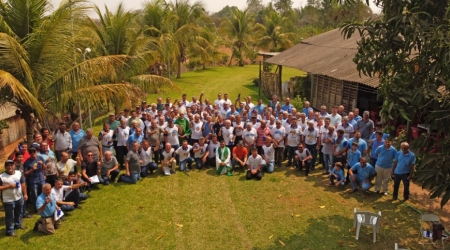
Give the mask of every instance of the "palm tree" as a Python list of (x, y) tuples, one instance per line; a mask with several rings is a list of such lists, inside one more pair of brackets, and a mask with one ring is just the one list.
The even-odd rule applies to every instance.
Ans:
[[(0, 60), (0, 104), (11, 103), (21, 110), (27, 126), (27, 139), (31, 144), (35, 119), (45, 113), (60, 109), (76, 101), (82, 103), (83, 107), (87, 107), (87, 103), (99, 107), (110, 101), (120, 98), (126, 99), (143, 93), (139, 86), (128, 83), (127, 79), (120, 83), (110, 84), (110, 79), (116, 79), (131, 57), (127, 55), (112, 55), (100, 56), (84, 61), (80, 60), (81, 55), (76, 53), (76, 49), (81, 41), (87, 40), (79, 37), (85, 27), (79, 26), (77, 21), (84, 18), (83, 0), (73, 0), (64, 2), (52, 12), (48, 0), (9, 0), (0, 2)], [(74, 30), (80, 32), (75, 34)]]
[(231, 18), (224, 18), (221, 24), (220, 29), (221, 33), (225, 36), (232, 40), (232, 46), (233, 52), (230, 61), (230, 65), (234, 56), (235, 57), (238, 58), (239, 66), (244, 66), (244, 58), (243, 53), (246, 49), (248, 51), (252, 49), (249, 43), (251, 40), (251, 34), (253, 26), (252, 17), (250, 13), (249, 15), (248, 8), (242, 11), (237, 8), (231, 8)]
[(210, 41), (207, 37), (207, 32), (205, 32), (204, 27), (200, 26), (200, 23), (207, 25), (212, 24), (207, 15), (201, 2), (195, 2), (191, 5), (188, 0), (177, 0), (169, 2), (154, 0), (146, 5), (143, 12), (145, 23), (150, 28), (147, 33), (159, 39), (160, 43), (162, 56), (169, 59), (174, 58), (177, 63), (177, 78), (181, 78), (181, 69), (182, 65), (188, 58), (189, 49), (193, 49), (201, 53), (205, 53), (210, 52)]
[(295, 34), (291, 32), (285, 32), (286, 24), (290, 21), (287, 17), (283, 17), (277, 12), (272, 10), (265, 16), (264, 25), (260, 24), (256, 24), (256, 29), (261, 36), (257, 41), (257, 42), (261, 48), (271, 51), (281, 51), (289, 48), (293, 46), (293, 41), (295, 37)]

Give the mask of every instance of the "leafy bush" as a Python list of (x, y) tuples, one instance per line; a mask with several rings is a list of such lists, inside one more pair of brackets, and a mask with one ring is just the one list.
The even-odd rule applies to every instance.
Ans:
[(297, 111), (301, 112), (304, 106), (304, 104), (307, 100), (304, 96), (303, 98), (299, 95), (295, 96), (297, 97), (291, 98), (291, 103), (297, 110)]

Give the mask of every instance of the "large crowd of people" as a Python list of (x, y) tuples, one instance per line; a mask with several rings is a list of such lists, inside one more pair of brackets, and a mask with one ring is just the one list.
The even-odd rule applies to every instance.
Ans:
[(306, 101), (302, 110), (297, 110), (290, 102), (289, 97), (280, 102), (275, 95), (266, 106), (260, 98), (255, 105), (250, 96), (241, 99), (240, 95), (233, 101), (227, 96), (219, 93), (216, 100), (210, 101), (201, 94), (199, 98), (194, 97), (189, 101), (184, 93), (180, 101), (158, 98), (155, 103), (149, 105), (144, 101), (132, 110), (126, 109), (118, 114), (111, 113), (97, 137), (91, 128), (84, 130), (75, 121), (69, 131), (63, 122), (56, 131), (52, 132), (45, 128), (35, 135), (33, 143), (21, 142), (5, 163), (5, 172), (0, 175), (0, 189), (5, 212), (6, 236), (16, 236), (14, 229), (26, 229), (21, 223), (22, 218), (29, 218), (26, 207), (31, 205), (40, 217), (33, 230), (52, 235), (61, 224), (60, 211), (64, 213), (81, 208), (80, 202), (88, 198), (84, 191), (89, 191), (98, 184), (107, 185), (117, 182), (136, 184), (138, 180), (152, 174), (172, 175), (178, 172), (188, 172), (194, 167), (200, 170), (211, 168), (219, 175), (233, 176), (236, 171), (244, 171), (247, 179), (261, 180), (265, 173), (271, 173), (277, 168), (284, 172), (285, 167), (296, 168), (307, 176), (321, 164), (324, 176), (328, 174), (331, 186), (343, 187), (351, 182), (351, 193), (361, 188), (365, 191), (370, 189), (375, 178), (375, 193), (386, 194), (391, 175), (394, 181), (393, 199), (397, 199), (400, 181), (404, 184), (404, 201), (409, 199), (409, 182), (414, 171), (415, 156), (404, 141), (398, 151), (392, 145), (392, 139), (382, 132), (380, 127), (369, 118), (369, 111), (364, 111), (361, 117), (357, 108), (346, 113), (343, 106), (332, 107), (330, 114), (324, 105), (316, 113)]

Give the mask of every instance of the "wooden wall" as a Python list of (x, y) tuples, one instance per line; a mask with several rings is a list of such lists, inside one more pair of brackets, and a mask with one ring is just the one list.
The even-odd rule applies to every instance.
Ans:
[(9, 123), (9, 128), (5, 129), (2, 130), (2, 134), (0, 136), (2, 140), (3, 138), (3, 145), (6, 146), (26, 136), (26, 126), (25, 121), (17, 116), (14, 116), (7, 119), (6, 119)]
[(278, 73), (274, 73), (262, 71), (261, 74), (261, 88), (265, 96), (270, 100), (271, 100), (272, 95), (282, 96), (282, 93), (280, 87), (279, 81), (279, 77)]
[(320, 106), (324, 105), (327, 107), (327, 111), (330, 113), (333, 106), (343, 105), (346, 111), (352, 110), (356, 105), (358, 94), (358, 83), (349, 82), (337, 79), (323, 75), (314, 75), (313, 91), (313, 95), (312, 106), (316, 109), (320, 110)]

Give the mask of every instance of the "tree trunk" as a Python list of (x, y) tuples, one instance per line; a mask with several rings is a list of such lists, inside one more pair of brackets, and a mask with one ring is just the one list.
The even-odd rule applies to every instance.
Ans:
[(177, 79), (181, 78), (181, 67), (182, 61), (181, 63), (181, 58), (178, 58), (178, 63), (177, 78), (176, 76)]
[(234, 54), (235, 53), (232, 53), (230, 59), (228, 66), (231, 66)]
[(29, 148), (34, 141), (34, 131), (35, 119), (32, 115), (31, 112), (32, 114), (31, 110), (27, 109), (21, 108), (22, 112), (22, 117), (24, 120), (26, 124), (26, 138), (28, 146)]

